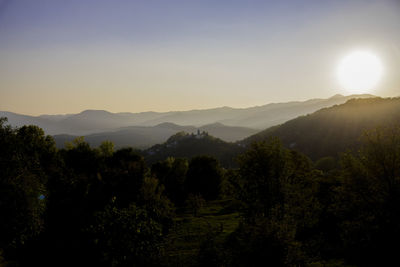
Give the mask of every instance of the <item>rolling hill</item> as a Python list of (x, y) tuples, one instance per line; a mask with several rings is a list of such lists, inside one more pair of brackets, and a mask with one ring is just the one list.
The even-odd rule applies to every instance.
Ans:
[(360, 138), (364, 131), (378, 127), (393, 125), (400, 125), (400, 98), (371, 98), (369, 99), (351, 99), (344, 104), (322, 109), (314, 113), (291, 120), (281, 125), (269, 128), (239, 142), (241, 145), (248, 146), (251, 142), (265, 140), (273, 136), (278, 137), (286, 147), (299, 151), (307, 155), (313, 159), (316, 159), (327, 156), (335, 156), (339, 153), (358, 146), (360, 142)]
[(355, 149), (359, 146), (362, 134), (366, 131), (378, 127), (400, 125), (400, 98), (372, 98), (368, 99), (352, 99), (343, 104), (319, 110), (311, 114), (296, 118), (280, 125), (274, 126), (235, 143), (228, 143), (209, 135), (200, 136), (183, 133), (176, 134), (162, 144), (156, 145), (142, 152), (148, 162), (152, 163), (170, 156), (191, 158), (196, 155), (208, 155), (216, 157), (226, 167), (235, 166), (235, 159), (237, 155), (243, 152), (254, 142), (268, 140), (272, 137), (278, 137), (286, 147), (303, 153), (315, 160), (328, 156), (335, 157), (349, 149)]
[(243, 151), (243, 147), (236, 143), (231, 143), (225, 142), (204, 132), (201, 133), (191, 134), (183, 132), (179, 132), (168, 139), (167, 141), (162, 144), (158, 144), (142, 152), (147, 162), (151, 164), (169, 157), (174, 157), (191, 158), (198, 155), (205, 155), (212, 156), (219, 160), (223, 166), (228, 167), (235, 166), (235, 159), (238, 154)]
[[(241, 127), (226, 126), (222, 124), (218, 123), (203, 126), (198, 128), (193, 126), (181, 126), (171, 123), (163, 123), (155, 126), (132, 126), (123, 128), (113, 131), (90, 134), (85, 136), (85, 140), (90, 144), (95, 147), (101, 144), (102, 141), (107, 140), (112, 141), (116, 147), (126, 147), (128, 146), (143, 149), (147, 148), (151, 146), (165, 142), (171, 136), (179, 132), (184, 131), (190, 133), (195, 133), (197, 130), (209, 132), (208, 133), (225, 141), (231, 142), (239, 140), (249, 136), (257, 132), (257, 130)], [(55, 135), (54, 137), (57, 147), (61, 148), (64, 147), (65, 142), (70, 142), (78, 136), (72, 135), (67, 135), (63, 134), (61, 135)]]

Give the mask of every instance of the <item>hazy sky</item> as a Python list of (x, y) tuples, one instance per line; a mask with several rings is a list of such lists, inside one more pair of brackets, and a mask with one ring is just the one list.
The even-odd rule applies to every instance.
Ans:
[(337, 93), (348, 94), (338, 83), (335, 74), (338, 62), (345, 54), (358, 49), (368, 49), (381, 58), (385, 71), (379, 86), (370, 93), (385, 96), (400, 96), (400, 0), (337, 0), (333, 1), (309, 0), (276, 1), (238, 0), (46, 0), (0, 0), (0, 110), (29, 114), (76, 113), (86, 109), (105, 109), (113, 112), (126, 111), (136, 112), (153, 110), (158, 111), (183, 110), (224, 106), (245, 107), (269, 103), (331, 96)]

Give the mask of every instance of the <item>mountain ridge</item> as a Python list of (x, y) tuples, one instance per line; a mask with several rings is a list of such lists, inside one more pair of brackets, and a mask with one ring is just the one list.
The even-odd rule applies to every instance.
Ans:
[(384, 127), (396, 125), (400, 127), (400, 97), (390, 98), (383, 98), (378, 97), (366, 99), (350, 99), (346, 103), (326, 108), (323, 108), (311, 114), (300, 116), (284, 123), (264, 130), (244, 139), (238, 142), (242, 145), (247, 146), (253, 142), (266, 140), (272, 137), (278, 137), (286, 147), (300, 151), (313, 159), (316, 159), (327, 156), (337, 156), (339, 152), (343, 152), (347, 149), (356, 148), (364, 131), (368, 131), (377, 127)]
[(189, 158), (195, 155), (193, 148), (197, 148), (197, 155), (207, 155), (215, 157), (225, 166), (229, 167), (236, 166), (236, 159), (238, 155), (248, 149), (253, 142), (266, 141), (277, 136), (285, 147), (303, 153), (315, 161), (327, 157), (337, 158), (341, 154), (350, 149), (359, 149), (363, 132), (373, 130), (378, 127), (388, 127), (395, 126), (400, 127), (400, 97), (394, 98), (377, 98), (367, 99), (352, 99), (343, 104), (321, 109), (311, 114), (300, 116), (285, 123), (268, 128), (249, 137), (234, 143), (229, 143), (208, 135), (204, 138), (198, 138), (194, 135), (183, 133), (176, 134), (163, 143), (142, 151), (145, 158), (150, 164), (168, 157), (184, 157)]
[[(189, 126), (182, 126), (172, 123), (167, 122), (152, 126), (131, 126), (125, 127), (112, 131), (90, 134), (85, 136), (85, 140), (91, 145), (95, 147), (99, 146), (101, 142), (107, 140), (113, 142), (117, 148), (130, 146), (140, 149), (145, 149), (154, 145), (167, 141), (170, 136), (174, 135), (178, 132), (196, 133), (198, 131), (210, 133), (210, 134), (227, 142), (232, 142), (240, 140), (257, 132), (257, 130), (241, 127), (228, 126), (218, 123), (211, 124), (198, 127), (187, 125)], [(64, 147), (65, 142), (70, 142), (78, 136), (76, 135), (58, 134), (53, 136), (56, 142), (57, 147), (61, 148)]]
[(351, 95), (347, 96), (337, 95), (325, 99), (321, 98), (310, 99), (305, 101), (295, 101), (276, 103), (270, 103), (265, 105), (246, 108), (241, 108), (221, 107), (209, 109), (197, 109), (186, 111), (155, 112), (151, 111), (136, 113), (124, 112), (114, 113), (104, 110), (88, 109), (76, 114), (66, 114), (31, 116), (4, 111), (0, 111), (0, 116), (4, 116), (8, 117), (10, 126), (20, 126), (30, 124), (34, 124), (44, 129), (46, 134), (55, 135), (59, 134), (80, 135), (84, 135), (117, 130), (123, 127), (134, 126), (155, 126), (166, 122), (170, 122), (179, 125), (192, 125), (196, 127), (214, 123), (221, 123), (227, 126), (235, 126), (262, 130), (274, 125), (280, 124), (301, 115), (308, 114), (325, 107), (343, 103), (349, 99), (354, 98), (364, 98), (375, 97), (371, 95), (363, 94), (365, 95)]

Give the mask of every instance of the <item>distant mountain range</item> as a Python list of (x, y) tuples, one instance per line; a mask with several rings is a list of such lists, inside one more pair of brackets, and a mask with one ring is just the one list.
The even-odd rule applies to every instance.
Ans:
[(369, 98), (375, 96), (369, 95), (352, 95), (348, 96), (336, 95), (327, 99), (313, 99), (305, 101), (298, 101), (283, 103), (274, 103), (261, 106), (240, 109), (236, 108), (224, 107), (212, 109), (184, 111), (131, 113), (112, 113), (102, 110), (87, 110), (77, 114), (29, 116), (4, 111), (0, 111), (0, 117), (7, 117), (9, 122), (12, 126), (37, 125), (45, 130), (46, 134), (55, 135), (58, 145), (75, 137), (85, 135), (87, 140), (94, 145), (98, 145), (100, 139), (112, 140), (119, 146), (147, 147), (166, 140), (171, 135), (179, 131), (194, 132), (198, 129), (203, 130), (225, 141), (236, 141), (247, 137), (259, 131), (275, 125), (283, 123), (291, 119), (314, 112), (319, 109), (343, 103), (352, 98)]
[(325, 108), (308, 115), (298, 117), (283, 124), (271, 127), (236, 143), (228, 143), (208, 135), (200, 136), (180, 133), (172, 137), (162, 144), (156, 145), (142, 152), (149, 164), (170, 156), (177, 157), (190, 157), (201, 154), (213, 156), (219, 159), (224, 166), (230, 167), (235, 166), (235, 159), (237, 155), (249, 148), (252, 142), (268, 140), (272, 137), (278, 137), (286, 147), (303, 153), (315, 160), (324, 157), (335, 157), (349, 149), (356, 149), (360, 144), (360, 138), (365, 131), (379, 127), (396, 125), (400, 127), (400, 97), (392, 98), (352, 99), (343, 104)]
[[(212, 135), (220, 138), (227, 142), (231, 142), (242, 139), (258, 132), (257, 130), (243, 127), (226, 126), (219, 123), (210, 124), (199, 127), (189, 126), (181, 126), (171, 123), (164, 123), (154, 126), (133, 126), (127, 127), (114, 131), (90, 134), (85, 136), (85, 140), (92, 146), (96, 147), (100, 145), (102, 141), (107, 140), (112, 141), (116, 147), (125, 147), (129, 146), (141, 149), (165, 142), (168, 138), (178, 132), (197, 133), (197, 131), (204, 131)], [(78, 136), (61, 134), (63, 135), (54, 135), (57, 147), (63, 147), (66, 142), (70, 142)]]
[[(247, 149), (252, 142), (267, 140), (272, 137), (278, 137), (286, 147), (302, 152), (314, 160), (329, 156), (335, 157), (340, 153), (352, 148), (357, 148), (360, 143), (360, 138), (364, 131), (381, 126), (396, 125), (400, 126), (400, 97), (394, 98), (381, 98), (368, 95), (342, 97), (338, 95), (324, 100), (312, 100), (301, 102), (294, 102), (283, 104), (272, 104), (263, 106), (265, 119), (264, 123), (271, 122), (271, 113), (278, 112), (295, 116), (287, 121), (260, 131), (246, 127), (225, 125), (219, 122), (215, 122), (198, 127), (193, 122), (193, 126), (182, 126), (169, 122), (165, 122), (154, 125), (137, 125), (121, 127), (124, 123), (134, 123), (151, 124), (158, 121), (154, 120), (154, 113), (119, 113), (115, 114), (104, 111), (87, 111), (73, 115), (49, 115), (34, 117), (2, 112), (0, 116), (7, 116), (12, 125), (17, 126), (25, 124), (48, 125), (47, 131), (65, 129), (69, 125), (76, 131), (92, 131), (96, 129), (102, 129), (106, 126), (112, 130), (96, 133), (86, 134), (85, 139), (93, 146), (98, 146), (102, 141), (107, 140), (113, 141), (117, 147), (130, 146), (142, 149), (143, 155), (150, 164), (169, 156), (190, 158), (195, 155), (210, 155), (216, 157), (226, 166), (234, 166), (236, 156)], [(195, 122), (200, 122), (200, 117), (205, 118), (214, 114), (218, 119), (218, 109), (209, 110), (181, 112), (175, 117), (188, 118), (192, 115)], [(58, 134), (54, 136), (58, 147), (62, 147), (66, 141), (71, 141), (78, 135)], [(332, 105), (310, 113), (294, 115), (294, 110), (301, 112), (315, 108), (323, 103), (327, 105), (343, 101), (346, 103)], [(163, 115), (172, 121), (172, 111)], [(251, 110), (263, 108), (263, 107), (243, 109), (243, 114)], [(261, 116), (261, 111), (256, 117)]]

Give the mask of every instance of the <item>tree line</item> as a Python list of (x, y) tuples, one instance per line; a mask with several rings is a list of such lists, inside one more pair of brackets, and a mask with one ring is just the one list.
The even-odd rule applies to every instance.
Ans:
[(276, 139), (255, 143), (237, 158), (238, 168), (224, 169), (215, 158), (208, 156), (195, 156), (190, 159), (180, 158), (166, 158), (148, 166), (138, 152), (131, 148), (115, 150), (112, 143), (105, 141), (97, 148), (92, 148), (81, 138), (76, 139), (63, 149), (57, 149), (53, 139), (36, 126), (11, 127), (6, 124), (6, 118), (1, 118), (0, 126), (0, 266), (171, 266), (167, 253), (170, 232), (175, 226), (176, 217), (188, 210), (198, 217), (198, 209), (206, 203), (221, 199), (227, 200), (240, 217), (240, 224), (222, 241), (218, 240), (218, 232), (212, 233), (200, 245), (192, 265), (199, 266), (261, 266), (309, 266), (383, 266), (397, 262), (397, 241), (400, 237), (400, 129), (396, 127), (374, 129), (363, 135), (361, 149), (343, 153), (339, 159), (323, 158), (315, 162), (300, 153), (286, 148)]

